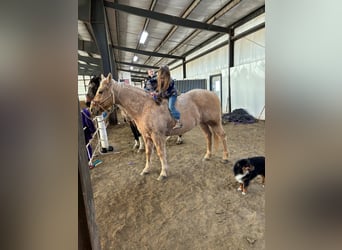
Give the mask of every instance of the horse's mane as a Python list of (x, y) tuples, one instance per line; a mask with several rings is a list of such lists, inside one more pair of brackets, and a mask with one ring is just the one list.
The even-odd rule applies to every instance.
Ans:
[(90, 79), (89, 83), (95, 83), (97, 87), (98, 87), (101, 81), (101, 77), (99, 76), (94, 76)]
[(128, 89), (130, 93), (130, 95), (134, 95), (135, 94), (144, 98), (149, 97), (148, 93), (143, 89), (132, 85), (122, 84), (120, 84), (115, 81), (117, 87), (116, 87), (120, 94), (122, 89)]

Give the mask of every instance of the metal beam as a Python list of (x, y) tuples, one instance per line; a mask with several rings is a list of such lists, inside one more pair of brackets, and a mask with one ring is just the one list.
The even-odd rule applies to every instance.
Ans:
[[(141, 32), (146, 31), (148, 26), (151, 19), (147, 18), (146, 18)], [(152, 0), (152, 1), (149, 8), (150, 11), (153, 11), (156, 5), (158, 0)], [(140, 47), (142, 44), (141, 45), (139, 41), (137, 41), (136, 49), (140, 49)]]
[(90, 22), (90, 11), (91, 1), (89, 0), (79, 0), (78, 3), (78, 19), (83, 21), (86, 22)]
[[(178, 28), (179, 27), (174, 25), (169, 31), (163, 38), (159, 44), (154, 50), (154, 52), (155, 52), (159, 51), (162, 46), (169, 40), (176, 31)], [(181, 16), (181, 18), (187, 18), (191, 13), (197, 6), (200, 2), (200, 0), (194, 0), (188, 7)], [(149, 61), (151, 57), (150, 57), (144, 62), (147, 63)], [(147, 19), (145, 20), (149, 20), (151, 19)], [(151, 11), (151, 8), (150, 9)]]
[(131, 73), (138, 74), (142, 74), (146, 75), (146, 73), (138, 71), (128, 70), (119, 68), (118, 71), (130, 72)]
[(82, 40), (78, 40), (78, 50), (80, 50), (85, 51), (89, 53), (100, 54), (100, 53), (95, 43), (93, 42)]
[[(131, 74), (131, 78), (136, 78), (141, 79), (139, 78), (144, 79), (147, 78), (145, 76), (135, 75)], [(145, 75), (146, 75), (146, 74), (145, 73)]]
[[(219, 38), (225, 34), (216, 34), (214, 35), (194, 48), (183, 54), (182, 56), (185, 58), (189, 55), (195, 52), (205, 46), (209, 44), (214, 41), (215, 41)], [(175, 60), (171, 62), (168, 64), (171, 65), (177, 62), (179, 60)], [(178, 67), (177, 65), (175, 68)]]
[(253, 11), (237, 21), (228, 27), (234, 29), (244, 24), (258, 16), (264, 13), (265, 13), (265, 5)]
[[(206, 24), (210, 25), (213, 23), (227, 12), (233, 8), (240, 3), (241, 0), (233, 0), (231, 1), (230, 1), (224, 6), (220, 9), (214, 14), (205, 21)], [(183, 46), (188, 44), (191, 43), (191, 40), (200, 34), (201, 30), (199, 29), (197, 29), (194, 31), (184, 39), (176, 46), (170, 51), (169, 52), (170, 54), (174, 53), (180, 48)], [(220, 36), (224, 35), (223, 33), (215, 34), (216, 35), (220, 35)], [(226, 28), (227, 30), (226, 34), (227, 33), (229, 32), (229, 28)], [(160, 63), (162, 61), (160, 60), (156, 63)]]
[(182, 63), (183, 73), (183, 79), (187, 78), (186, 69), (186, 63), (184, 58)]
[(78, 75), (89, 75), (89, 76), (97, 74), (97, 73), (88, 69), (82, 69), (78, 68)]
[(222, 33), (228, 33), (229, 31), (227, 28), (215, 25), (200, 22), (191, 20), (188, 19), (161, 13), (148, 10), (134, 7), (106, 1), (104, 1), (104, 6), (107, 7), (112, 8), (116, 10), (123, 11), (135, 15), (156, 20), (170, 24), (191, 28), (204, 30)]
[(252, 28), (245, 31), (239, 34), (234, 36), (232, 39), (234, 41), (235, 41), (243, 37), (253, 33), (265, 27), (265, 22), (261, 23), (257, 25)]
[[(143, 71), (145, 72), (135, 71), (136, 73), (135, 72), (136, 75), (131, 74), (131, 77), (137, 77), (137, 78), (141, 77), (146, 78), (147, 76), (147, 72)], [(125, 69), (120, 69), (123, 70)]]
[[(142, 54), (155, 57), (160, 57), (171, 58), (179, 60), (183, 59), (184, 57), (166, 54), (154, 52), (139, 50), (125, 47), (119, 46), (114, 46), (116, 45), (112, 46), (115, 49), (126, 51), (139, 54)], [(79, 40), (78, 41), (78, 49), (90, 53), (94, 53), (98, 54), (99, 52), (95, 43), (89, 41)], [(153, 68), (153, 66), (149, 66), (147, 67)], [(140, 67), (143, 67), (141, 64)]]
[(101, 71), (103, 70), (102, 67), (95, 66), (87, 64), (82, 64), (78, 63), (78, 68), (82, 68), (80, 67), (86, 68), (90, 70), (97, 70)]
[(183, 57), (167, 54), (160, 53), (147, 51), (139, 50), (125, 47), (113, 45), (113, 48), (116, 49), (130, 52), (140, 54), (151, 56), (158, 57), (166, 58), (183, 59)]
[(78, 60), (89, 63), (96, 64), (100, 66), (101, 66), (102, 62), (101, 60), (97, 58), (89, 57), (78, 55)]
[[(265, 12), (265, 6), (263, 6), (248, 14), (239, 20), (228, 27), (230, 35), (232, 34), (231, 31), (237, 27), (242, 25)], [(182, 55), (182, 57), (186, 58), (189, 55), (197, 51), (198, 50), (214, 41), (220, 37), (224, 35), (225, 34), (216, 34), (211, 37), (199, 45), (192, 49)], [(265, 27), (265, 23), (256, 26), (236, 36), (232, 39), (230, 40), (234, 41), (241, 38), (241, 37), (245, 36), (262, 28)], [(169, 65), (175, 64), (177, 60), (175, 60), (171, 62), (170, 61)], [(179, 67), (179, 65), (175, 67), (172, 69)]]
[(155, 69), (159, 69), (160, 68), (156, 66), (148, 65), (139, 64), (124, 62), (118, 61), (115, 63), (119, 64), (133, 66), (143, 68)]
[(228, 57), (229, 55), (228, 61), (229, 59), (229, 67), (228, 84), (228, 96), (229, 114), (231, 111), (231, 75), (230, 70), (233, 66), (234, 68), (234, 60), (235, 56), (234, 53), (235, 41), (233, 40), (234, 34), (234, 30), (232, 27), (229, 34), (229, 53)]
[(102, 69), (90, 68), (85, 67), (83, 68), (78, 67), (78, 74), (81, 75), (90, 75), (88, 76), (95, 75), (99, 75), (103, 73), (103, 70)]
[(107, 33), (105, 13), (105, 9), (102, 1), (98, 0), (91, 0), (91, 24), (95, 37), (101, 56), (104, 74), (112, 73), (115, 79), (116, 74), (114, 66), (114, 60), (108, 44)]
[(205, 51), (188, 60), (185, 61), (185, 63), (188, 63), (197, 59), (218, 49), (229, 44), (228, 40), (226, 41), (224, 41), (209, 49), (208, 49)]
[(215, 41), (220, 38), (220, 37), (224, 35), (222, 34), (218, 34), (214, 35), (200, 44), (194, 48), (183, 54), (182, 56), (186, 57), (191, 54), (207, 45)]
[(135, 78), (131, 78), (131, 81), (136, 82), (141, 82), (145, 79)]

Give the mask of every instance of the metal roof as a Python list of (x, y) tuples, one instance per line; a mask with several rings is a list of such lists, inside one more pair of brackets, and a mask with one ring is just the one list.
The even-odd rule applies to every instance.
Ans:
[[(103, 72), (104, 54), (109, 53), (116, 72), (121, 71), (131, 72), (133, 78), (137, 80), (146, 76), (146, 68), (157, 68), (163, 64), (171, 64), (184, 59), (191, 53), (203, 47), (211, 41), (231, 32), (234, 28), (265, 11), (265, 0), (175, 0), (171, 0), (111, 1), (79, 0), (79, 18), (78, 27), (79, 39), (78, 43), (79, 53), (79, 74), (98, 74)], [(148, 36), (144, 44), (139, 43), (140, 38), (143, 31), (147, 31)], [(107, 43), (109, 49), (102, 45), (102, 43)], [(133, 61), (134, 56), (138, 57), (138, 61)]]

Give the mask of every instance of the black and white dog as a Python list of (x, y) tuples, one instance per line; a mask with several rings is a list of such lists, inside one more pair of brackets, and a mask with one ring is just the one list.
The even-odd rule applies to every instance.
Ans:
[(265, 157), (261, 156), (257, 156), (255, 157), (254, 157), (243, 159), (238, 160), (234, 165), (233, 170), (235, 178), (240, 184), (238, 191), (242, 191), (243, 196), (247, 193), (247, 189), (251, 180), (255, 178), (256, 176), (261, 175), (262, 177), (262, 183), (264, 187), (265, 181)]

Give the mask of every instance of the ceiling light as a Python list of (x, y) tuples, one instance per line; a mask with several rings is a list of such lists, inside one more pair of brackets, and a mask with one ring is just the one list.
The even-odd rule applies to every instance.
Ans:
[(130, 66), (130, 70), (133, 70), (133, 66)]
[(134, 54), (133, 60), (135, 63), (138, 59), (139, 58), (135, 55)]
[(143, 31), (141, 35), (139, 43), (144, 44), (148, 36), (148, 32), (147, 31)]

